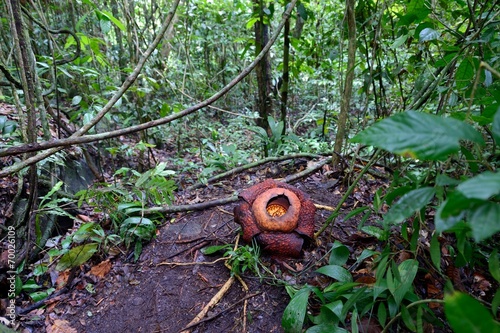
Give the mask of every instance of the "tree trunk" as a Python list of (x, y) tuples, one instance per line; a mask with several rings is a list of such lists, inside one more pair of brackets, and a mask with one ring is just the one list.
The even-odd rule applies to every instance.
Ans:
[[(284, 42), (283, 65), (283, 80), (282, 85), (280, 90), (281, 96), (281, 120), (284, 124), (282, 132), (282, 135), (285, 135), (287, 126), (286, 127), (287, 109), (287, 104), (289, 85), (289, 64), (290, 36), (289, 38), (290, 30), (290, 19), (287, 19), (285, 23), (284, 30)], [(285, 6), (288, 5), (289, 1), (286, 1)]]
[[(272, 107), (271, 98), (272, 84), (270, 72), (270, 61), (269, 56), (267, 53), (264, 58), (259, 62), (256, 68), (256, 72), (258, 88), (257, 106), (258, 108), (259, 118), (257, 121), (257, 125), (263, 128), (268, 133), (268, 137), (272, 135), (267, 116), (272, 115)], [(269, 40), (269, 26), (264, 21), (264, 2), (261, 0), (254, 0), (253, 9), (255, 14), (259, 15), (259, 20), (254, 24), (255, 34), (255, 50), (257, 56)], [(267, 152), (264, 153), (267, 157)]]
[[(21, 10), (21, 3), (17, 0), (8, 0), (7, 5), (9, 16), (13, 41), (16, 52), (16, 58), (19, 65), (19, 72), (24, 94), (27, 117), (27, 122), (26, 126), (28, 143), (33, 144), (37, 142), (37, 128), (36, 124), (37, 118), (36, 112), (35, 83), (35, 77), (36, 73), (34, 61), (34, 56), (30, 44), (30, 39), (23, 20)], [(28, 175), (29, 183), (29, 196), (24, 217), (24, 225), (27, 226), (27, 235), (17, 235), (22, 245), (19, 253), (24, 253), (28, 257), (31, 246), (31, 242), (35, 241), (34, 234), (35, 230), (34, 225), (35, 220), (34, 215), (34, 211), (36, 207), (38, 181), (36, 163), (30, 166)], [(26, 157), (34, 156), (34, 153), (28, 153)]]
[(346, 14), (348, 34), (348, 56), (347, 73), (343, 87), (343, 88), (340, 112), (337, 125), (337, 133), (334, 145), (334, 153), (332, 156), (332, 163), (335, 168), (339, 161), (338, 154), (340, 154), (342, 149), (344, 138), (347, 131), (346, 126), (352, 91), (352, 87), (354, 78), (354, 73), (356, 49), (356, 29), (355, 14), (354, 10), (355, 0), (346, 0)]

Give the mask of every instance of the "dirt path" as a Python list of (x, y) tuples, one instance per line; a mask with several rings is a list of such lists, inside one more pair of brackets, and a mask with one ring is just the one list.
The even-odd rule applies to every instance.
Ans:
[[(200, 311), (230, 277), (229, 271), (221, 260), (211, 265), (202, 263), (216, 261), (220, 256), (205, 256), (199, 250), (202, 246), (234, 242), (239, 230), (231, 214), (234, 204), (199, 212), (189, 213), (176, 219), (175, 223), (166, 225), (160, 229), (155, 240), (145, 247), (138, 263), (125, 262), (122, 258), (114, 261), (110, 273), (96, 284), (94, 293), (83, 290), (71, 299), (61, 302), (54, 312), (62, 314), (56, 317), (68, 321), (77, 332), (180, 332)], [(282, 332), (281, 317), (289, 299), (284, 287), (271, 280), (261, 281), (257, 276), (242, 276), (249, 287), (248, 293), (244, 291), (241, 284), (236, 281), (225, 296), (205, 317), (212, 318), (193, 328), (191, 332), (243, 332), (243, 318), (247, 318), (247, 332)], [(314, 278), (314, 267), (327, 249), (324, 245), (318, 248), (312, 247), (306, 249), (303, 257), (280, 264), (267, 257), (262, 258), (270, 270), (274, 271), (281, 279), (291, 284), (302, 283)], [(333, 206), (340, 197), (314, 180), (307, 180), (294, 185), (310, 194), (317, 203)], [(325, 211), (317, 211), (316, 224), (321, 224), (329, 214)], [(245, 311), (242, 299), (249, 295), (256, 295), (248, 299), (248, 306)], [(177, 266), (166, 263), (189, 263), (185, 266)]]

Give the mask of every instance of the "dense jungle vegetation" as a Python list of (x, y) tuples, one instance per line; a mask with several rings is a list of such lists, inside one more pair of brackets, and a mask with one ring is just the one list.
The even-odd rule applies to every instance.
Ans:
[[(290, 298), (281, 323), (284, 332), (366, 332), (363, 319), (374, 319), (381, 331), (448, 332), (500, 332), (500, 172), (500, 6), (498, 0), (327, 0), (251, 0), (137, 0), (115, 1), (5, 0), (1, 2), (0, 85), (0, 222), (2, 251), (0, 273), (3, 325), (16, 322), (8, 305), (40, 302), (58, 291), (46, 280), (50, 270), (77, 272), (81, 265), (118, 248), (136, 260), (162, 224), (181, 202), (179, 194), (215, 184), (222, 178), (274, 159), (321, 158), (328, 167), (327, 176), (344, 184), (341, 201), (314, 235), (325, 235), (338, 219), (356, 221), (359, 232), (375, 238), (378, 246), (355, 254), (339, 241), (330, 246), (328, 264), (316, 271), (330, 279), (326, 286), (286, 285)], [(382, 177), (386, 185), (372, 189), (371, 202), (354, 207), (340, 217), (340, 208), (365, 177)], [(260, 275), (255, 255), (244, 251), (227, 251), (232, 263), (242, 261)], [(372, 262), (371, 279), (361, 282), (352, 278), (356, 266), (368, 259)], [(95, 213), (95, 218), (86, 219), (82, 211)]]

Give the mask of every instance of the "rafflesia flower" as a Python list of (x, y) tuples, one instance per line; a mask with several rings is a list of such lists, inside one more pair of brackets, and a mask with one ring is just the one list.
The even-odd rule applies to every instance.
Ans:
[(314, 220), (316, 208), (308, 195), (293, 186), (283, 183), (268, 179), (241, 192), (238, 197), (244, 201), (234, 208), (235, 222), (241, 225), (245, 242), (250, 243), (254, 238), (264, 251), (270, 254), (279, 256), (298, 257), (305, 242), (312, 240), (314, 232)]

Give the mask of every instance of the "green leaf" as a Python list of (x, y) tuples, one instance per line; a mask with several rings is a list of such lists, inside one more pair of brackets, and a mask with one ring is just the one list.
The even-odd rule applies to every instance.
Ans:
[(438, 239), (439, 236), (438, 233), (434, 233), (431, 240), (430, 245), (430, 254), (432, 262), (440, 274), (441, 272), (441, 246)]
[(492, 129), (493, 135), (497, 145), (499, 145), (500, 143), (500, 107), (499, 107), (496, 112), (494, 116), (493, 121)]
[(351, 141), (376, 146), (397, 154), (417, 159), (430, 160), (441, 160), (446, 159), (449, 155), (458, 151), (460, 147), (459, 140), (469, 140), (481, 144), (485, 143), (482, 137), (471, 125), (452, 118), (446, 118), (414, 111), (408, 111), (385, 119), (373, 125), (355, 136)]
[(71, 102), (71, 105), (74, 106), (79, 105), (82, 100), (82, 96), (78, 95), (77, 95), (75, 96), (74, 96)]
[(404, 323), (412, 332), (415, 332), (416, 330), (416, 326), (414, 321), (406, 307), (407, 306), (402, 306), (401, 309), (401, 316)]
[(344, 245), (337, 241), (335, 241), (332, 247), (331, 253), (329, 259), (329, 264), (332, 265), (338, 265), (340, 266), (345, 264), (350, 254), (349, 249)]
[(371, 297), (371, 293), (366, 293), (367, 287), (361, 287), (353, 294), (349, 296), (347, 302), (345, 302), (342, 312), (342, 316), (341, 320), (344, 321), (349, 311), (352, 311), (355, 306), (356, 303), (363, 298), (370, 297)]
[(377, 315), (380, 325), (385, 326), (385, 325), (387, 318), (387, 310), (385, 306), (384, 302), (380, 302), (378, 308)]
[(472, 59), (468, 58), (465, 58), (460, 64), (457, 70), (455, 77), (455, 84), (457, 89), (460, 89), (468, 87), (471, 83), (474, 77), (476, 71)]
[(326, 308), (332, 312), (340, 321), (342, 318), (343, 302), (340, 300), (338, 300), (331, 303), (329, 303), (323, 306), (325, 308)]
[(46, 298), (55, 291), (55, 288), (50, 288), (48, 289), (43, 291), (39, 291), (31, 293), (29, 295), (32, 299), (35, 303), (36, 302), (40, 301)]
[(464, 293), (454, 292), (454, 293), (445, 297), (445, 303), (444, 310), (449, 323), (455, 333), (480, 333), (484, 332), (493, 333), (500, 333), (500, 324), (494, 320), (486, 308), (481, 305), (481, 303), (472, 297)]
[(431, 28), (424, 28), (419, 34), (419, 41), (423, 43), (424, 42), (426, 42), (439, 39), (440, 35), (441, 34), (437, 31)]
[(111, 12), (107, 11), (100, 11), (100, 14), (107, 17), (110, 21), (114, 23), (121, 31), (126, 32), (126, 28), (124, 24), (119, 20), (113, 16)]
[(59, 262), (56, 267), (56, 270), (61, 271), (74, 267), (76, 267), (84, 263), (91, 258), (93, 254), (97, 251), (98, 245), (97, 243), (88, 243), (90, 244), (81, 245), (73, 248), (62, 256)]
[(374, 251), (369, 249), (364, 249), (357, 259), (355, 265), (359, 264), (367, 258), (368, 258), (376, 254), (380, 254), (379, 253), (378, 251)]
[(500, 309), (500, 287), (496, 292), (491, 302), (491, 306), (493, 315), (496, 318), (498, 309)]
[(496, 233), (500, 231), (500, 203), (486, 202), (485, 203), (473, 209), (470, 214), (468, 221), (472, 230), (473, 237), (476, 242), (479, 242), (490, 237)]
[(201, 252), (206, 255), (210, 255), (218, 252), (222, 250), (226, 250), (231, 248), (231, 246), (227, 244), (223, 245), (220, 245), (208, 246), (201, 249)]
[(336, 265), (325, 265), (327, 266), (320, 267), (316, 272), (326, 275), (341, 282), (352, 282), (352, 276), (350, 272), (344, 268), (340, 266)]
[(0, 333), (17, 333), (17, 331), (15, 331), (9, 328), (2, 323), (0, 323)]
[(331, 323), (323, 323), (323, 324), (310, 327), (305, 333), (348, 333), (350, 332), (346, 330), (335, 325)]
[(499, 282), (500, 282), (500, 262), (498, 254), (498, 249), (494, 249), (492, 253), (490, 255), (488, 262), (489, 266), (489, 270), (493, 278)]
[(301, 18), (305, 21), (307, 20), (308, 16), (307, 10), (302, 2), (299, 2), (297, 6), (297, 10)]
[(495, 173), (487, 171), (466, 181), (457, 186), (457, 190), (461, 192), (466, 198), (475, 199), (479, 199), (486, 200), (493, 196), (500, 194), (500, 172)]
[(361, 207), (359, 207), (355, 209), (354, 209), (347, 214), (344, 218), (344, 222), (353, 217), (369, 209), (369, 207), (365, 206)]
[[(389, 290), (393, 296), (397, 306), (401, 303), (406, 293), (410, 291), (412, 287), (413, 281), (417, 273), (418, 269), (418, 261), (414, 259), (409, 259), (402, 262), (398, 267), (398, 272), (400, 276), (400, 281), (394, 279), (390, 285), (388, 280), (388, 286)], [(389, 278), (389, 272), (388, 275)]]
[(409, 192), (404, 195), (397, 203), (392, 206), (388, 212), (384, 217), (383, 223), (385, 227), (403, 222), (407, 218), (427, 205), (433, 197), (435, 193), (435, 189), (432, 187), (423, 187)]
[(379, 240), (383, 240), (381, 241), (387, 240), (389, 235), (388, 231), (375, 226), (365, 226), (360, 230), (371, 236), (375, 237)]
[(282, 321), (282, 326), (286, 333), (298, 333), (302, 332), (302, 328), (303, 326), (308, 303), (308, 300), (311, 289), (307, 287), (298, 291), (291, 300), (285, 309), (283, 314)]
[(445, 219), (454, 216), (458, 216), (463, 215), (464, 212), (484, 202), (484, 200), (466, 198), (460, 191), (456, 191), (451, 193), (445, 201), (441, 205), (438, 210), (439, 216)]

